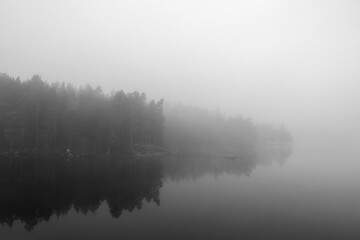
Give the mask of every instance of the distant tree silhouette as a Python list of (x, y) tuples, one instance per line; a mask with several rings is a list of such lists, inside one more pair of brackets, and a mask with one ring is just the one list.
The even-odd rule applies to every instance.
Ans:
[(50, 84), (41, 80), (40, 76), (36, 75), (29, 80), (22, 81), (18, 78), (14, 79), (5, 74), (0, 74), (0, 152), (51, 153), (101, 154), (124, 153), (131, 153), (138, 144), (148, 144), (162, 146), (181, 152), (190, 154), (207, 153), (224, 153), (228, 154), (251, 153), (259, 143), (288, 143), (292, 141), (290, 133), (284, 126), (276, 127), (265, 124), (255, 124), (251, 119), (240, 116), (225, 119), (219, 112), (210, 112), (200, 108), (182, 106), (178, 105), (166, 108), (164, 117), (164, 101), (147, 100), (146, 95), (138, 92), (126, 93), (122, 91), (115, 92), (110, 95), (103, 93), (100, 87), (93, 88), (89, 85), (77, 88), (70, 84), (60, 83)]
[(210, 154), (217, 155), (221, 154), (244, 155), (249, 155), (253, 153), (259, 145), (266, 144), (273, 142), (278, 142), (287, 143), (292, 141), (290, 134), (284, 126), (276, 128), (269, 125), (261, 125), (255, 124), (251, 119), (240, 116), (227, 118), (221, 115), (220, 111), (213, 112), (207, 111), (203, 109), (195, 107), (179, 105), (165, 107), (165, 115), (166, 119), (165, 126), (165, 141), (166, 145), (179, 151), (191, 154)]
[(14, 79), (5, 74), (0, 74), (0, 151), (38, 153), (69, 152), (87, 154), (97, 154), (115, 152), (130, 152), (136, 143), (148, 143), (158, 145), (162, 145), (162, 140), (164, 120), (162, 113), (163, 100), (146, 102), (146, 94), (137, 92), (127, 93), (119, 91), (112, 95), (105, 95), (99, 86), (95, 89), (88, 85), (78, 89), (69, 84), (59, 83), (49, 84), (41, 80), (40, 76), (36, 75), (29, 80), (25, 81)]

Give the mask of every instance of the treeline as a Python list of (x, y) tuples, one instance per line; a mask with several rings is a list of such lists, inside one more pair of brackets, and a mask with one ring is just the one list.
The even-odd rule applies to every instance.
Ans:
[(5, 74), (0, 74), (0, 153), (6, 152), (37, 153), (59, 153), (92, 154), (115, 153), (129, 153), (141, 148), (141, 144), (148, 146), (162, 146), (165, 151), (170, 150), (177, 152), (192, 154), (218, 154), (228, 155), (251, 154), (258, 145), (272, 143), (287, 143), (292, 141), (291, 135), (286, 128), (254, 123), (250, 118), (245, 118), (241, 116), (226, 118), (218, 111), (212, 112), (199, 108), (179, 105), (166, 107), (163, 114), (164, 101), (147, 101), (145, 93), (126, 93), (119, 91), (109, 94), (104, 94), (100, 87), (94, 88), (88, 85), (84, 87), (77, 88), (70, 84), (45, 82), (37, 75), (33, 76), (30, 80), (22, 81), (18, 78), (14, 79)]
[(0, 152), (40, 152), (44, 153), (59, 152), (65, 152), (95, 154), (117, 152), (130, 152), (136, 143), (148, 143), (161, 146), (163, 142), (163, 133), (164, 119), (162, 111), (163, 105), (163, 99), (157, 102), (153, 100), (147, 101), (145, 94), (136, 92), (126, 93), (119, 91), (108, 95), (103, 93), (100, 87), (94, 88), (89, 86), (77, 88), (70, 84), (60, 83), (50, 84), (44, 81), (37, 75), (33, 76), (30, 80), (22, 81), (18, 78), (14, 79), (5, 74), (0, 74)]
[(282, 126), (275, 126), (268, 124), (261, 124), (257, 126), (258, 138), (260, 142), (271, 143), (291, 143), (292, 141), (292, 137), (288, 130), (287, 130), (285, 126), (281, 125)]
[(179, 150), (181, 152), (217, 155), (221, 154), (226, 155), (248, 155), (253, 154), (257, 147), (265, 144), (278, 143), (282, 144), (291, 142), (292, 138), (289, 132), (284, 126), (276, 127), (265, 124), (256, 124), (249, 118), (245, 118), (241, 116), (226, 118), (219, 111), (211, 112), (200, 108), (180, 105), (166, 106), (164, 112), (166, 120), (165, 135), (165, 141), (169, 146)]

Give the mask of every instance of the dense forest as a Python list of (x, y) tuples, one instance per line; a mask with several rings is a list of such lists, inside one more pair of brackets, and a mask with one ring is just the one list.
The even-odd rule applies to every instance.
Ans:
[(165, 105), (164, 109), (166, 118), (165, 142), (182, 152), (194, 154), (196, 153), (216, 155), (248, 155), (254, 153), (260, 146), (271, 144), (286, 144), (292, 142), (292, 138), (286, 127), (282, 126), (275, 127), (269, 124), (256, 124), (250, 118), (246, 118), (241, 116), (226, 118), (218, 111), (211, 112), (197, 107), (179, 105), (169, 106)]
[(96, 154), (114, 152), (127, 152), (133, 148), (134, 144), (141, 142), (162, 145), (164, 118), (162, 114), (163, 100), (156, 102), (152, 100), (148, 102), (144, 93), (126, 93), (119, 91), (109, 95), (104, 94), (100, 87), (94, 88), (88, 85), (83, 88), (77, 88), (69, 84), (59, 83), (47, 84), (37, 75), (26, 81), (22, 81), (18, 78), (14, 79), (5, 74), (0, 74), (0, 147), (2, 151), (35, 152), (65, 152), (65, 151)]
[(90, 154), (121, 153), (133, 153), (137, 146), (141, 145), (154, 146), (159, 146), (163, 149), (190, 154), (202, 154), (209, 153), (234, 154), (251, 151), (258, 146), (265, 143), (287, 143), (293, 140), (285, 127), (274, 127), (270, 125), (253, 123), (251, 119), (240, 116), (233, 118), (226, 118), (218, 111), (212, 112), (199, 108), (179, 105), (173, 106), (164, 106), (164, 101), (147, 100), (146, 95), (138, 92), (126, 93), (122, 91), (105, 94), (100, 87), (93, 88), (89, 85), (78, 88), (70, 84), (60, 83), (48, 83), (44, 81), (37, 75), (26, 81), (11, 77), (6, 74), (0, 74), (0, 153), (65, 153)]

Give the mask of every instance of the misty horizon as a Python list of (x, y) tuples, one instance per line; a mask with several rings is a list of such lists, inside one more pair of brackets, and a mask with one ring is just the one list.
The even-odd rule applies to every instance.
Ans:
[[(181, 0), (85, 1), (1, 0), (0, 8), (0, 188), (4, 195), (0, 202), (0, 238), (11, 239), (85, 238), (176, 239), (360, 239), (360, 233), (356, 226), (360, 215), (358, 183), (360, 133), (360, 2), (349, 0), (294, 0), (239, 0)], [(25, 230), (20, 227), (25, 222)]]
[(1, 46), (0, 71), (25, 80), (38, 73), (45, 80), (51, 82), (69, 82), (77, 86), (89, 84), (93, 86), (101, 85), (104, 92), (121, 89), (127, 92), (140, 91), (155, 99), (165, 98), (168, 102), (198, 106), (209, 110), (220, 109), (227, 116), (243, 115), (261, 122), (284, 123), (294, 132), (310, 134), (316, 129), (322, 132), (333, 131), (338, 135), (359, 137), (360, 130), (357, 124), (360, 120), (358, 105), (360, 101), (360, 73), (358, 68), (360, 51), (357, 46), (360, 39), (359, 25), (359, 4), (351, 1), (315, 2), (310, 1), (292, 2), (276, 1), (206, 2), (168, 2), (156, 1), (150, 4), (144, 1), (98, 3), (77, 1), (74, 5), (67, 1), (50, 4), (42, 2), (2, 1), (2, 9), (9, 9), (0, 16), (0, 26), (2, 30)]

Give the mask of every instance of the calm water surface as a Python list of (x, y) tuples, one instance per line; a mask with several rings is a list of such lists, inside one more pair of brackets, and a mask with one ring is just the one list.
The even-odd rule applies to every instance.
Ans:
[[(93, 169), (94, 178), (86, 177), (82, 179), (67, 178), (66, 186), (41, 184), (33, 189), (31, 184), (23, 184), (25, 193), (13, 192), (19, 191), (19, 187), (7, 187), (2, 183), (2, 197), (0, 239), (241, 239), (302, 239), (360, 239), (360, 192), (359, 183), (360, 151), (353, 147), (333, 148), (295, 147), (291, 150), (266, 150), (249, 160), (243, 159), (231, 160), (211, 158), (173, 158), (159, 161), (131, 164), (123, 164), (119, 167), (120, 175), (110, 171), (113, 176), (105, 178)], [(55, 179), (59, 172), (51, 176)]]

